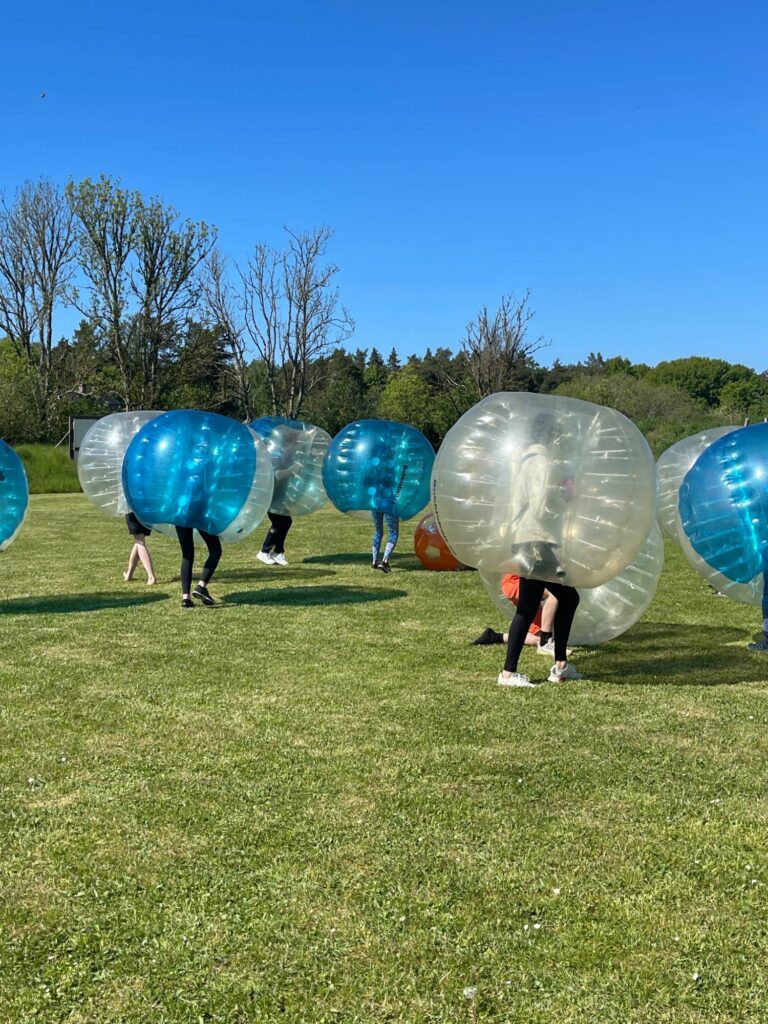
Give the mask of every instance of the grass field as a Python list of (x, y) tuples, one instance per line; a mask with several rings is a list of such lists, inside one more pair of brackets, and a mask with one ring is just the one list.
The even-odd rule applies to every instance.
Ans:
[[(515, 692), (496, 687), (502, 649), (468, 646), (484, 625), (498, 622), (476, 573), (434, 574), (420, 569), (411, 549), (413, 523), (405, 524), (389, 577), (368, 569), (369, 525), (326, 510), (296, 522), (288, 540), (289, 568), (266, 567), (254, 559), (261, 536), (227, 548), (211, 590), (221, 602), (212, 609), (180, 610), (176, 544), (152, 536), (159, 586), (121, 582), (130, 540), (122, 521), (105, 519), (75, 495), (34, 496), (24, 532), (2, 556), (1, 655), (0, 1022), (310, 1022), (454, 1022), (743, 1024), (768, 1020), (763, 977), (768, 959), (766, 820), (768, 658), (743, 649), (758, 627), (759, 611), (716, 598), (672, 549), (657, 598), (643, 621), (619, 641), (573, 655), (586, 681)], [(542, 677), (546, 660), (527, 652), (522, 669)]]

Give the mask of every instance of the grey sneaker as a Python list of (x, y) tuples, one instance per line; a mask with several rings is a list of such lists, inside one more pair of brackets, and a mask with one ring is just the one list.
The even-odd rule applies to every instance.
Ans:
[[(539, 644), (536, 648), (536, 653), (542, 655), (546, 655), (554, 660), (555, 652), (554, 641), (551, 637), (544, 645)], [(572, 650), (571, 648), (566, 648), (566, 657), (570, 657)]]
[(558, 665), (553, 665), (548, 678), (548, 682), (556, 682), (568, 680), (580, 680), (584, 678), (581, 674), (576, 671), (570, 663), (566, 663), (565, 667), (561, 669), (556, 666)]
[(520, 687), (535, 688), (538, 684), (532, 682), (529, 677), (523, 674), (516, 672), (507, 677), (500, 673), (497, 680), (498, 685), (506, 687)]
[(747, 644), (747, 649), (751, 651), (761, 652), (768, 653), (768, 638), (763, 638), (762, 640)]

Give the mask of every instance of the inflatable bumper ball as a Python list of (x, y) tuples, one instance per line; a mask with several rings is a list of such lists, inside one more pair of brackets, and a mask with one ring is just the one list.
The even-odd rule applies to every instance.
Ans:
[(458, 571), (466, 568), (455, 557), (440, 534), (433, 513), (423, 517), (417, 525), (414, 536), (414, 548), (416, 556), (425, 568), (434, 571)]
[(340, 512), (366, 517), (373, 511), (388, 512), (405, 521), (417, 514), (428, 504), (430, 475), (435, 457), (431, 444), (417, 429), (402, 423), (385, 420), (360, 420), (347, 425), (331, 442), (323, 464), (323, 483), (329, 498)]
[(0, 440), (0, 550), (5, 550), (15, 539), (23, 524), (29, 504), (29, 493), (27, 476), (21, 458), (6, 442)]
[(259, 418), (250, 424), (251, 429), (263, 440), (269, 452), (275, 479), (273, 498), (269, 511), (276, 514), (297, 517), (311, 513), (323, 505), (327, 499), (322, 479), (322, 465), (332, 437), (321, 428), (305, 422), (277, 416)]
[(509, 573), (581, 587), (596, 587), (618, 575), (641, 551), (656, 517), (656, 485), (654, 460), (647, 442), (635, 425), (618, 411), (572, 398), (516, 392), (490, 395), (464, 414), (449, 431), (437, 455), (432, 476), (432, 500), (439, 529), (458, 561), (488, 572)]
[(145, 424), (162, 413), (155, 411), (133, 411), (111, 414), (103, 417), (93, 424), (85, 434), (78, 454), (77, 471), (82, 489), (91, 502), (103, 513), (112, 517), (122, 516), (132, 510), (126, 501), (122, 481), (122, 468), (124, 456), (132, 439)]
[(123, 462), (123, 485), (128, 503), (139, 519), (148, 526), (168, 533), (167, 525), (189, 527), (219, 536), (222, 542), (238, 541), (248, 536), (264, 518), (272, 500), (274, 481), (269, 453), (260, 438), (248, 427), (225, 416), (210, 412), (182, 410), (162, 414), (144, 425), (130, 443)]

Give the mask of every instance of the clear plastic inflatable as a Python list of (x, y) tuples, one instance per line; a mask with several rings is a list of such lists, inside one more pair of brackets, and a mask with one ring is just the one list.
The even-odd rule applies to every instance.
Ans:
[(756, 576), (768, 569), (768, 422), (733, 430), (714, 442), (701, 454), (684, 478), (679, 491), (679, 512), (684, 531), (693, 549), (708, 565), (735, 583), (751, 584)]
[(250, 427), (265, 443), (269, 452), (275, 478), (274, 492), (269, 512), (296, 517), (312, 513), (328, 500), (322, 480), (322, 468), (324, 459), (331, 441), (331, 436), (321, 428), (305, 422), (277, 416), (259, 418), (250, 423)]
[(124, 455), (132, 439), (145, 424), (161, 414), (160, 412), (139, 410), (106, 415), (93, 424), (85, 434), (78, 454), (77, 471), (82, 489), (91, 502), (102, 512), (111, 517), (120, 517), (132, 510), (127, 503), (122, 484), (122, 468)]
[(262, 440), (247, 426), (217, 413), (182, 410), (162, 414), (144, 425), (129, 444), (123, 463), (123, 485), (128, 503), (139, 519), (149, 527), (162, 529), (165, 524), (190, 527), (217, 535), (225, 543), (246, 538), (263, 519), (271, 503), (274, 486), (274, 478), (269, 454)]
[(340, 512), (367, 516), (373, 511), (391, 512), (404, 521), (421, 512), (428, 503), (430, 474), (435, 457), (432, 445), (422, 433), (409, 425), (387, 420), (359, 420), (344, 427), (330, 444), (323, 466), (323, 482), (329, 498)]
[[(651, 604), (657, 588), (664, 562), (664, 547), (662, 534), (658, 526), (654, 524), (645, 544), (632, 563), (611, 580), (595, 588), (579, 589), (580, 600), (568, 642), (577, 645), (597, 645), (614, 639), (629, 630), (642, 616)], [(481, 572), (481, 578), (494, 605), (508, 620), (514, 617), (515, 607), (502, 592), (501, 585), (503, 574)]]
[(488, 572), (509, 573), (582, 587), (596, 587), (617, 576), (640, 553), (656, 519), (655, 463), (647, 442), (634, 424), (616, 410), (571, 398), (505, 391), (485, 398), (462, 416), (448, 433), (437, 456), (432, 475), (432, 498), (439, 529), (458, 561)]
[(681, 539), (685, 536), (678, 509), (679, 490), (684, 477), (704, 450), (710, 446), (714, 441), (739, 428), (733, 425), (706, 430), (678, 441), (663, 452), (656, 464), (658, 491), (657, 519), (663, 531), (677, 543), (681, 545)]
[(16, 538), (23, 524), (29, 504), (29, 493), (27, 476), (21, 457), (5, 442), (0, 440), (0, 550), (6, 549)]

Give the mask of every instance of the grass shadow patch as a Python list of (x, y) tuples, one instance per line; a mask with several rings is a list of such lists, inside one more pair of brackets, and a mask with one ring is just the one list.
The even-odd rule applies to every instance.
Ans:
[(743, 630), (726, 627), (706, 627), (644, 621), (611, 643), (604, 656), (605, 668), (599, 670), (600, 680), (620, 685), (682, 685), (713, 686), (768, 681), (768, 656), (747, 651)]
[(262, 581), (269, 576), (270, 570), (276, 578), (285, 576), (287, 581), (298, 579), (305, 580), (327, 578), (337, 575), (332, 569), (301, 569), (301, 562), (296, 569), (292, 564), (286, 567), (279, 566), (275, 567), (264, 566), (260, 568), (238, 569), (228, 569), (216, 572), (216, 581)]
[(330, 586), (318, 587), (290, 587), (252, 591), (229, 595), (225, 599), (226, 603), (244, 605), (275, 605), (298, 606), (357, 604), (391, 600), (408, 596), (405, 590), (370, 590), (360, 587)]
[(68, 594), (34, 597), (16, 598), (0, 602), (0, 614), (5, 615), (23, 615), (73, 613), (89, 612), (107, 609), (126, 608), (130, 606), (147, 605), (167, 600), (170, 595), (160, 592), (154, 591), (150, 593), (123, 596), (112, 593)]

